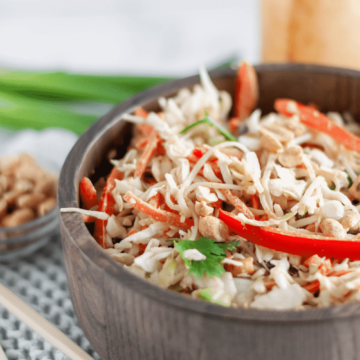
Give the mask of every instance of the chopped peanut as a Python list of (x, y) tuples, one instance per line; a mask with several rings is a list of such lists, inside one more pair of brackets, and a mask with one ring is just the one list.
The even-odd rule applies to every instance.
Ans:
[(207, 205), (205, 201), (201, 201), (201, 202), (196, 201), (195, 206), (195, 211), (198, 216), (208, 216), (212, 214), (214, 209), (214, 208)]
[(299, 136), (303, 135), (306, 131), (306, 127), (302, 124), (296, 121), (291, 121), (290, 119), (285, 125), (285, 127), (293, 133), (296, 137)]
[(49, 198), (44, 201), (40, 203), (37, 207), (37, 213), (39, 216), (43, 216), (44, 215), (53, 208), (56, 204), (56, 199), (54, 198)]
[(14, 204), (16, 201), (20, 193), (16, 190), (12, 190), (7, 192), (3, 195), (3, 199), (9, 204)]
[(278, 159), (279, 163), (284, 167), (288, 168), (295, 167), (301, 164), (302, 163), (303, 153), (303, 149), (299, 146), (291, 146), (287, 148), (285, 148), (284, 152), (280, 153)]
[(210, 216), (206, 216), (202, 218), (201, 218), (199, 222), (199, 231), (201, 235), (207, 237), (215, 239), (217, 241), (227, 241), (229, 236), (229, 231), (228, 227), (224, 222), (217, 218)]
[(247, 257), (249, 258), (241, 259), (233, 259), (234, 261), (239, 262), (239, 266), (237, 266), (233, 264), (226, 263), (225, 262), (224, 267), (227, 272), (231, 272), (234, 277), (238, 276), (240, 274), (245, 273), (251, 275), (255, 272), (254, 266), (253, 265), (253, 261), (254, 261), (252, 257)]
[(0, 177), (0, 193), (2, 193), (6, 191), (8, 187), (8, 181), (6, 176), (1, 174)]
[(281, 207), (282, 210), (286, 210), (288, 207), (288, 198), (284, 195), (282, 195), (278, 197), (273, 197), (273, 203), (274, 205), (277, 204)]
[(354, 214), (349, 214), (344, 217), (341, 221), (341, 223), (344, 229), (347, 230), (351, 233), (358, 233), (360, 230), (360, 214), (356, 213), (352, 213)]
[(271, 153), (276, 153), (280, 152), (283, 148), (283, 147), (279, 140), (274, 137), (271, 133), (267, 133), (267, 134), (262, 135), (260, 142), (261, 142), (261, 147)]
[(360, 201), (360, 175), (359, 175), (356, 180), (351, 187), (350, 186), (349, 193), (350, 197)]
[(56, 202), (57, 176), (48, 173), (39, 166), (31, 156), (24, 154), (10, 157), (0, 157), (0, 212), (1, 226), (9, 227), (18, 225), (31, 220), (38, 216), (42, 216), (55, 206)]
[[(316, 229), (315, 224), (316, 223), (314, 223), (307, 225), (305, 228), (305, 230), (313, 232), (315, 232)], [(322, 229), (318, 228), (318, 232), (321, 232), (321, 230)]]
[(0, 202), (0, 218), (2, 218), (6, 215), (8, 207), (8, 206), (7, 202), (3, 199), (1, 199)]
[(33, 182), (30, 181), (25, 179), (20, 179), (16, 181), (13, 187), (13, 190), (17, 191), (19, 194), (29, 192), (33, 190), (34, 186)]
[(272, 125), (267, 125), (262, 127), (259, 131), (262, 135), (269, 134), (269, 133), (279, 141), (284, 144), (288, 143), (289, 142), (294, 138), (294, 134), (290, 131), (281, 125), (271, 124)]
[(324, 235), (324, 236), (336, 238), (341, 239), (345, 238), (346, 234), (346, 232), (342, 226), (339, 222), (333, 219), (325, 219), (320, 225), (320, 227)]
[(35, 218), (35, 214), (32, 210), (28, 208), (24, 208), (24, 209), (15, 210), (14, 212), (4, 217), (1, 224), (5, 227), (13, 227), (17, 226), (34, 219)]
[(43, 194), (37, 194), (33, 193), (35, 194), (26, 194), (22, 195), (17, 199), (16, 204), (19, 208), (29, 208), (34, 209), (45, 199), (45, 195)]
[(54, 176), (48, 176), (43, 179), (39, 180), (36, 184), (34, 191), (36, 193), (41, 193), (51, 197), (56, 197), (57, 183), (57, 178)]

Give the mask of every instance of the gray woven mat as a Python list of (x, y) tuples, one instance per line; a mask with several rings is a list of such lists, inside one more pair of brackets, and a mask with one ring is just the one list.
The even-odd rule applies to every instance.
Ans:
[[(73, 309), (68, 290), (61, 245), (59, 235), (56, 235), (48, 245), (27, 258), (14, 261), (10, 263), (0, 263), (0, 282), (6, 286), (43, 316), (57, 327), (95, 359), (100, 359), (89, 343), (79, 325)], [(5, 309), (0, 306), (0, 342), (9, 360), (19, 359), (43, 360), (47, 359), (56, 360), (68, 359), (63, 353), (55, 348)]]

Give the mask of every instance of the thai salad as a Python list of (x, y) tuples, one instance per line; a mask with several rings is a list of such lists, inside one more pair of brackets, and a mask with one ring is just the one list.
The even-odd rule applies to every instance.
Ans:
[[(258, 100), (258, 84), (254, 67), (243, 61), (237, 70), (235, 95), (216, 89), (205, 69), (200, 70), (201, 83), (190, 89), (182, 89), (172, 98), (159, 98), (159, 112), (148, 112), (141, 108), (122, 116), (123, 120), (134, 124), (131, 142), (123, 159), (112, 159), (113, 169), (109, 175), (93, 184), (89, 178), (83, 178), (80, 184), (81, 208), (70, 208), (61, 210), (80, 212), (85, 223), (94, 223), (93, 237), (106, 253), (127, 269), (152, 283), (188, 296), (225, 306), (267, 309), (304, 309), (346, 303), (360, 300), (360, 174), (360, 127), (349, 113), (321, 113), (316, 104), (304, 104), (288, 99), (276, 99), (273, 112), (265, 115), (256, 107)], [(235, 116), (229, 119), (232, 108)]]

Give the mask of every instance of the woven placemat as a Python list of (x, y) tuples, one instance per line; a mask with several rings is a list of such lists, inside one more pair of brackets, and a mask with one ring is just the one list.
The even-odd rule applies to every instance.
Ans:
[[(61, 245), (60, 236), (56, 235), (46, 246), (27, 258), (0, 263), (0, 282), (12, 291), (63, 332), (95, 359), (100, 359), (98, 355), (92, 348), (79, 325), (70, 298), (65, 271), (63, 255)], [(0, 306), (0, 342), (9, 360), (29, 359), (34, 360), (56, 360), (69, 359), (63, 353), (51, 345), (5, 309)]]

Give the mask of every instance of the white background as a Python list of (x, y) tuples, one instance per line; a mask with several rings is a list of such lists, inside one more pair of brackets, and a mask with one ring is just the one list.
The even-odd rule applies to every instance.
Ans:
[(260, 13), (258, 0), (183, 0), (179, 1), (165, 0), (56, 0), (0, 0), (0, 66), (41, 70), (54, 70), (59, 69), (85, 73), (130, 74), (168, 75), (181, 76), (196, 72), (199, 64), (205, 64), (208, 68), (236, 55), (255, 63), (259, 61), (260, 45)]

